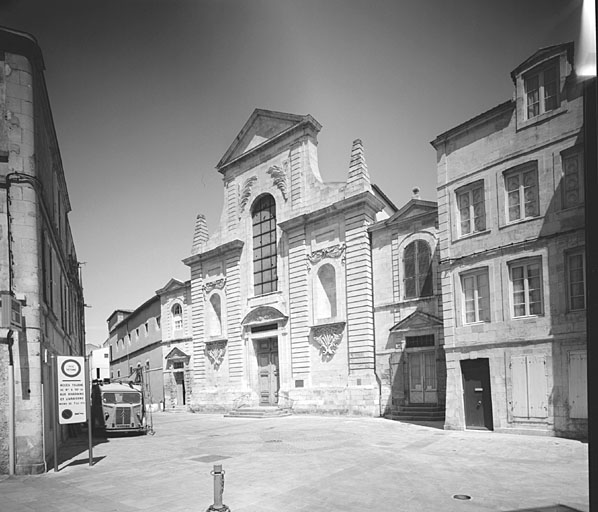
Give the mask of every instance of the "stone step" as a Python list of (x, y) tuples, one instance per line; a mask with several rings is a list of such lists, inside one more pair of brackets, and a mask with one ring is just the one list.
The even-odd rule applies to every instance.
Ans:
[(175, 407), (167, 408), (166, 407), (165, 412), (174, 413), (182, 413), (187, 412), (187, 406), (173, 406)]
[(241, 407), (225, 414), (224, 417), (234, 417), (255, 418), (259, 418), (282, 417), (291, 415), (291, 411), (288, 409), (282, 409), (275, 407)]
[(409, 422), (410, 421), (444, 421), (446, 416), (442, 415), (434, 416), (410, 415), (402, 415), (390, 414), (385, 416), (388, 419), (392, 420)]

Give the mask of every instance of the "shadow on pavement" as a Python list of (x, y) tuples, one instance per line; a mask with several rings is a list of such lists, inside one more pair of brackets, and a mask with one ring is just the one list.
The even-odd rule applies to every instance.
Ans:
[(507, 511), (505, 512), (582, 512), (581, 510), (558, 504), (559, 505), (551, 505), (543, 507), (537, 507)]

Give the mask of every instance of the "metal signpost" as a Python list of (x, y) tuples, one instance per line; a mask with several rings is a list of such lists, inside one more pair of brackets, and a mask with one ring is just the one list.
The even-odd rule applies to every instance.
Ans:
[[(56, 382), (56, 394), (55, 409), (59, 424), (74, 424), (83, 423), (88, 420), (89, 387), (87, 365), (84, 356), (55, 356), (54, 361), (54, 371)], [(58, 425), (55, 425), (54, 434), (54, 470), (58, 471)], [(92, 454), (91, 431), (89, 437), (89, 450), (90, 466), (92, 463)]]

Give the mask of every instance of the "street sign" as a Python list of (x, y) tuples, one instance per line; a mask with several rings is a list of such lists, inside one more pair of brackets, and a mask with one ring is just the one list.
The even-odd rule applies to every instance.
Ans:
[(20, 301), (15, 298), (10, 292), (0, 292), (0, 327), (20, 331), (22, 328), (22, 307)]
[(85, 375), (84, 366), (84, 357), (74, 356), (57, 356), (57, 373), (58, 377), (57, 382), (58, 390), (58, 415), (60, 424), (68, 424), (85, 422), (87, 420), (86, 409)]

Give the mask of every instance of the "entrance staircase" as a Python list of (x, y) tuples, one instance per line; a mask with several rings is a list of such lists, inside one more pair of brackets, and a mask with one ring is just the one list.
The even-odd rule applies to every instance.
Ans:
[(176, 405), (172, 407), (170, 407), (165, 409), (165, 412), (176, 413), (182, 413), (187, 412), (187, 406), (185, 405)]
[(394, 406), (391, 411), (385, 414), (385, 418), (406, 422), (444, 422), (445, 418), (445, 406), (434, 404), (422, 404), (410, 404), (398, 406)]
[(287, 416), (291, 415), (290, 409), (281, 408), (274, 406), (261, 406), (257, 407), (241, 406), (225, 414), (224, 417), (260, 418), (270, 418)]

